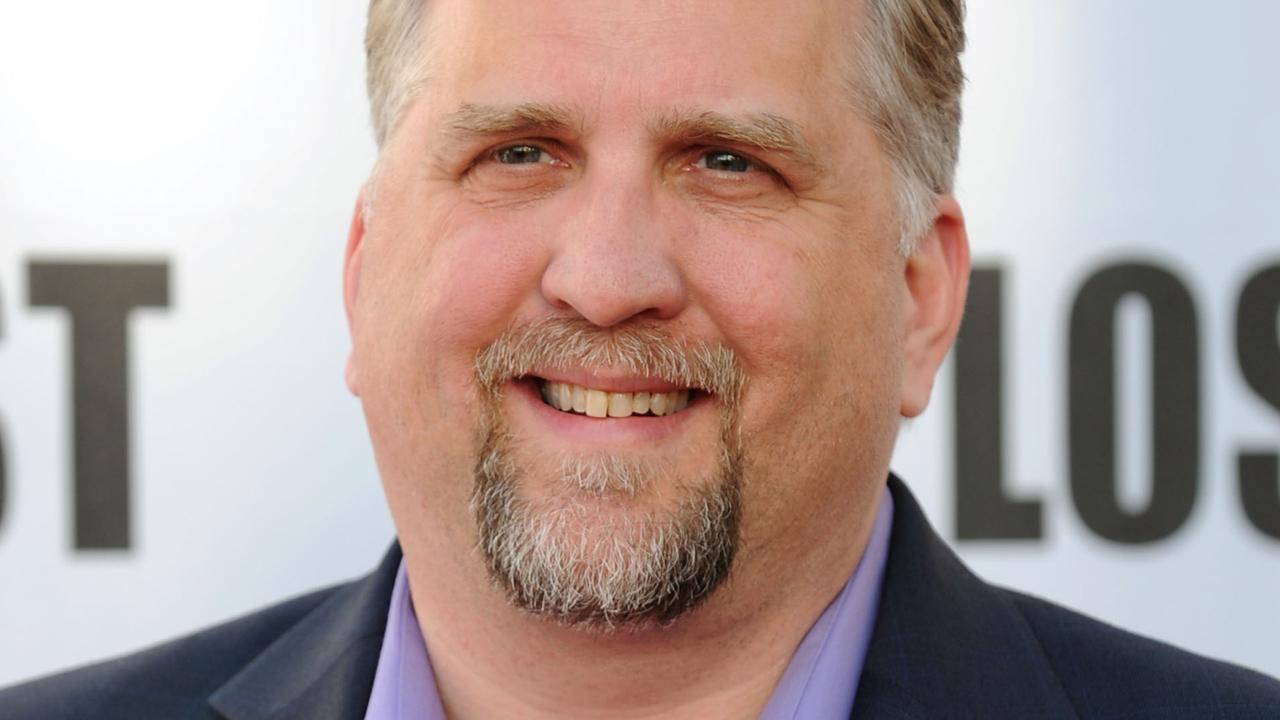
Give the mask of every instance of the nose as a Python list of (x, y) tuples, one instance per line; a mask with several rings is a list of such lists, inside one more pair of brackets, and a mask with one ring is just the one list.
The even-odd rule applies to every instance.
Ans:
[(541, 291), (546, 301), (557, 308), (571, 310), (598, 327), (609, 327), (637, 317), (669, 319), (679, 314), (686, 304), (686, 289), (674, 256), (675, 246), (669, 226), (657, 209), (652, 188), (642, 182), (626, 183), (600, 176), (584, 183), (570, 200), (569, 216), (556, 235), (554, 251), (541, 279)]

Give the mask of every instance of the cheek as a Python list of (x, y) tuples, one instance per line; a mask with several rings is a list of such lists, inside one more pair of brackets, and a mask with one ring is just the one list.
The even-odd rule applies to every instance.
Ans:
[(701, 229), (697, 236), (697, 251), (686, 258), (687, 275), (712, 323), (741, 356), (751, 382), (743, 407), (747, 430), (761, 437), (781, 437), (804, 425), (810, 438), (836, 427), (864, 426), (875, 416), (896, 414), (896, 377), (901, 373), (901, 341), (893, 246), (887, 238), (881, 251), (878, 236), (862, 228), (815, 217), (807, 222), (758, 224), (752, 227)]
[(410, 523), (414, 513), (430, 505), (443, 515), (467, 503), (474, 452), (475, 405), (473, 401), (473, 362), (477, 352), (500, 333), (537, 286), (541, 261), (540, 243), (519, 220), (501, 221), (458, 205), (395, 211), (389, 202), (367, 242), (355, 339), (361, 374), (362, 400), (376, 458), (394, 510), (400, 507)]
[(433, 343), (438, 343), (442, 352), (468, 351), (472, 356), (504, 330), (526, 304), (537, 299), (540, 279), (547, 262), (544, 241), (530, 228), (536, 226), (526, 218), (508, 213), (491, 213), (472, 207), (457, 208), (441, 231), (440, 247), (430, 272), (431, 286), (424, 291), (428, 299), (428, 317), (422, 332)]
[(685, 262), (686, 276), (700, 307), (704, 309), (713, 324), (740, 355), (752, 382), (768, 380), (774, 391), (803, 392), (815, 383), (814, 371), (821, 366), (826, 344), (827, 318), (831, 300), (823, 263), (804, 246), (816, 242), (813, 235), (796, 228), (768, 222), (762, 225), (724, 226), (700, 229)]
[(745, 487), (743, 537), (753, 552), (782, 538), (811, 538), (815, 528), (828, 528), (854, 511), (862, 488), (873, 487), (888, 464), (896, 431), (901, 352), (892, 260), (871, 253), (872, 242), (841, 234), (830, 225), (765, 236), (703, 237), (705, 247), (717, 249), (701, 258), (700, 300), (717, 327), (742, 357), (751, 380), (742, 409), (751, 480)]
[(536, 293), (542, 262), (542, 245), (519, 219), (503, 219), (446, 199), (416, 212), (393, 213), (390, 206), (369, 240), (361, 286), (362, 297), (356, 336), (363, 385), (373, 387), (379, 410), (410, 426), (446, 424), (454, 430), (469, 429), (474, 424), (459, 415), (471, 404), (472, 366), (476, 353), (503, 331), (523, 303)]

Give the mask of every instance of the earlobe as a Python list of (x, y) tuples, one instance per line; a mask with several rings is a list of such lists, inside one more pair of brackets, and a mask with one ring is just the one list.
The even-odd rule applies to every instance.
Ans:
[(344, 309), (353, 343), (345, 368), (345, 381), (350, 392), (354, 395), (359, 396), (358, 370), (354, 342), (356, 334), (356, 314), (355, 309), (359, 291), (366, 208), (365, 196), (366, 188), (362, 188), (358, 196), (350, 226), (344, 255), (343, 276)]
[(908, 311), (905, 330), (903, 382), (900, 411), (905, 418), (919, 415), (927, 406), (936, 374), (958, 333), (963, 313), (970, 269), (969, 245), (963, 215), (954, 197), (947, 195), (937, 198), (934, 223), (905, 264), (905, 278), (908, 294)]
[(349, 390), (353, 395), (358, 397), (360, 394), (357, 374), (355, 364), (354, 349), (349, 354), (345, 365), (344, 374), (344, 380)]

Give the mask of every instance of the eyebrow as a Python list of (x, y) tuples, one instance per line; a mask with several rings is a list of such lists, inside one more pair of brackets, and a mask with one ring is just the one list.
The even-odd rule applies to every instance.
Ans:
[(582, 123), (577, 115), (565, 106), (546, 103), (525, 103), (508, 106), (501, 106), (466, 103), (444, 117), (446, 133), (455, 139), (462, 139), (467, 137), (533, 131), (562, 131), (580, 127)]
[(799, 124), (783, 116), (771, 113), (750, 113), (739, 115), (731, 115), (715, 111), (670, 112), (661, 116), (649, 128), (658, 137), (674, 138), (689, 142), (741, 144), (791, 156), (793, 160), (814, 170), (821, 169), (821, 164), (805, 139)]

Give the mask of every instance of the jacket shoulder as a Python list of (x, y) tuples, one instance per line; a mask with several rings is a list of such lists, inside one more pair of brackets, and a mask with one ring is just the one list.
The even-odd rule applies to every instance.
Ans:
[(1121, 629), (1038, 598), (999, 588), (1023, 615), (1081, 718), (1125, 718), (1129, 720), (1149, 720), (1191, 717), (1246, 719), (1280, 717), (1280, 680), (1228, 663), (1209, 659)]
[(303, 595), (220, 625), (134, 653), (0, 690), (0, 716), (8, 720), (55, 720), (79, 718), (217, 718), (208, 704), (208, 696), (290, 628), (343, 586), (337, 586)]

